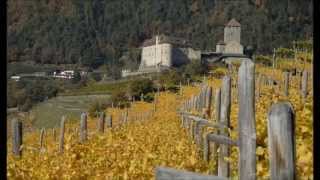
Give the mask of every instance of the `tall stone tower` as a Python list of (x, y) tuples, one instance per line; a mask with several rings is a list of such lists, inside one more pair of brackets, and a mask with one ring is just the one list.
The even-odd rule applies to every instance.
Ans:
[(239, 22), (234, 19), (233, 19), (229, 21), (226, 25), (224, 29), (224, 42), (227, 43), (231, 41), (234, 41), (239, 43), (240, 45), (241, 30), (241, 26)]

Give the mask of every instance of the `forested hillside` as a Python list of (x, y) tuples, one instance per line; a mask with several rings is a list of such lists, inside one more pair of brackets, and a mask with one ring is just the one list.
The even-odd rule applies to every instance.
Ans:
[[(198, 0), (93, 0), (89, 1), (83, 0), (8, 0), (8, 31), (7, 36), (8, 56), (7, 61), (33, 61), (39, 63), (46, 63), (63, 64), (78, 63), (86, 66), (97, 67), (103, 63), (111, 71), (117, 71), (124, 66), (133, 66), (137, 64), (137, 49), (146, 38), (158, 33), (188, 38), (195, 48), (213, 50), (217, 42), (223, 39), (223, 27), (227, 21), (234, 17), (242, 24), (242, 44), (246, 46), (250, 45), (259, 53), (269, 53), (275, 47), (292, 45), (289, 43), (297, 39), (307, 39), (312, 37), (312, 15), (313, 5), (311, 0)], [(126, 51), (128, 58), (121, 58)]]

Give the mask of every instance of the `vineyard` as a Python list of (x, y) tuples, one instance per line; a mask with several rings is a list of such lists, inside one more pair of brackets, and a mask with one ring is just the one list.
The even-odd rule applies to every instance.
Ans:
[[(41, 131), (24, 134), (22, 146), (19, 150), (22, 156), (15, 156), (11, 150), (13, 145), (12, 141), (8, 140), (7, 173), (8, 179), (155, 179), (155, 168), (160, 166), (204, 174), (216, 175), (218, 165), (212, 156), (209, 160), (203, 160), (203, 150), (197, 146), (196, 140), (191, 137), (189, 131), (182, 126), (179, 111), (186, 101), (199, 94), (204, 84), (212, 89), (212, 98), (209, 103), (210, 111), (206, 111), (206, 118), (210, 122), (217, 122), (217, 114), (215, 106), (216, 92), (223, 84), (223, 75), (231, 78), (231, 94), (230, 123), (228, 133), (231, 139), (238, 140), (239, 101), (238, 96), (238, 73), (239, 65), (235, 65), (230, 69), (226, 69), (221, 77), (210, 76), (205, 78), (201, 84), (189, 84), (181, 85), (178, 93), (166, 91), (157, 93), (154, 102), (148, 103), (142, 101), (132, 102), (130, 108), (108, 108), (104, 112), (108, 118), (107, 127), (101, 129), (100, 118), (81, 117), (81, 127), (78, 123), (70, 122), (64, 118), (62, 125), (64, 133), (61, 137), (61, 129), (48, 129)], [(256, 179), (268, 179), (270, 175), (268, 148), (268, 113), (272, 104), (283, 101), (288, 101), (292, 104), (295, 115), (295, 158), (296, 176), (302, 179), (313, 179), (313, 125), (312, 114), (313, 110), (312, 103), (313, 98), (312, 81), (312, 64), (302, 59), (288, 65), (279, 61), (279, 65), (275, 68), (259, 64), (255, 64), (255, 112), (256, 134)], [(225, 160), (230, 163), (230, 178), (239, 179), (238, 171), (239, 151), (236, 146), (231, 146), (230, 157)], [(304, 69), (308, 76), (307, 81), (307, 96), (302, 95), (303, 73)], [(212, 127), (204, 127), (202, 134), (217, 131)], [(201, 111), (190, 111), (194, 115), (201, 115)], [(82, 125), (83, 119), (88, 124)], [(81, 131), (85, 127), (85, 134)], [(291, 72), (284, 73), (285, 69)]]

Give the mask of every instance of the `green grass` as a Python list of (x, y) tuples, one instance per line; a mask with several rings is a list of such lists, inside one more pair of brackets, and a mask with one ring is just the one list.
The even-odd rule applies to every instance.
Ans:
[(38, 104), (31, 109), (31, 114), (33, 118), (33, 125), (38, 128), (50, 128), (58, 126), (62, 116), (65, 115), (67, 119), (72, 121), (79, 120), (81, 112), (87, 111), (92, 103), (96, 101), (104, 102), (109, 100), (109, 95), (84, 95), (82, 96), (60, 96)]
[(58, 94), (61, 96), (65, 96), (82, 95), (92, 95), (97, 94), (101, 95), (106, 94), (110, 94), (115, 91), (117, 91), (123, 89), (127, 89), (128, 86), (130, 82), (128, 81), (126, 81), (124, 82), (111, 83), (105, 84), (97, 83), (93, 83), (85, 87), (83, 87), (79, 89), (72, 89), (72, 90), (61, 93)]

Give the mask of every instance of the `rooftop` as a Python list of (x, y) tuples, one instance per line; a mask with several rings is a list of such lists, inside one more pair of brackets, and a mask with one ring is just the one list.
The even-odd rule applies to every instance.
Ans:
[(230, 20), (226, 25), (226, 27), (240, 27), (241, 25), (238, 21), (233, 18), (233, 19)]

